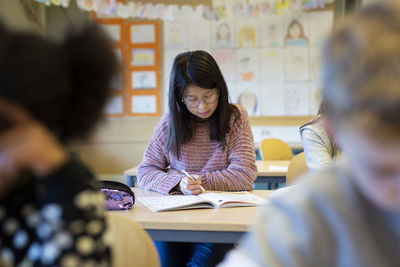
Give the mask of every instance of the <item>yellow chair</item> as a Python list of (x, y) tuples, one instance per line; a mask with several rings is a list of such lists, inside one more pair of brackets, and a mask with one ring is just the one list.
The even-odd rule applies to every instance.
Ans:
[(263, 160), (290, 160), (293, 158), (293, 154), (291, 149), (288, 144), (283, 141), (279, 139), (273, 138), (266, 138), (268, 139), (263, 139), (260, 144), (261, 154)]
[(160, 264), (157, 251), (149, 235), (135, 222), (125, 217), (115, 214), (112, 212), (107, 212), (107, 221), (112, 240), (112, 266), (115, 267), (138, 266), (145, 267), (155, 267), (160, 266)]
[(291, 185), (296, 178), (302, 174), (308, 171), (307, 164), (306, 166), (305, 156), (304, 152), (301, 152), (294, 157), (289, 164), (288, 169), (286, 176), (286, 185)]

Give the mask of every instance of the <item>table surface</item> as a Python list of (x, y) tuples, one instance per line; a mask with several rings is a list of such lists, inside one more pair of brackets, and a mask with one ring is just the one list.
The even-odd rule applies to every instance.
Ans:
[[(277, 160), (269, 161), (257, 160), (256, 163), (257, 168), (258, 172), (257, 171), (257, 176), (261, 176), (265, 177), (270, 176), (277, 177), (282, 176), (280, 177), (285, 177), (287, 172), (287, 168), (290, 162), (290, 160), (285, 161)], [(137, 174), (137, 166), (134, 167), (129, 169), (124, 172), (125, 177), (126, 176), (136, 176)], [(271, 166), (282, 167), (286, 169), (284, 170), (270, 170)]]
[[(123, 211), (110, 211), (119, 215), (124, 216), (140, 224), (146, 230), (152, 229), (163, 230), (184, 230), (207, 231), (222, 231), (245, 232), (252, 221), (254, 214), (261, 207), (242, 207), (211, 209), (200, 209), (184, 210), (161, 212), (155, 213), (142, 204), (137, 198), (147, 196), (166, 196), (159, 193), (145, 190), (138, 188), (132, 188), (135, 194), (136, 199), (135, 204), (131, 210)], [(255, 190), (251, 193), (263, 197), (267, 197), (273, 191), (267, 190)]]

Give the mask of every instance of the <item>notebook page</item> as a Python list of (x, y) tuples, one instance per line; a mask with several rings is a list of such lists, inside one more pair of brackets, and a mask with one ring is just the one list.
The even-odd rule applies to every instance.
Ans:
[(204, 193), (200, 194), (199, 197), (210, 201), (216, 206), (220, 206), (227, 203), (237, 203), (239, 207), (241, 203), (242, 204), (249, 204), (260, 205), (264, 203), (265, 199), (245, 191), (243, 192), (220, 192), (216, 193), (212, 192)]
[(139, 197), (138, 199), (145, 205), (150, 209), (155, 212), (165, 210), (171, 210), (203, 202), (203, 200), (197, 196), (191, 195), (169, 195), (171, 196), (151, 197)]
[(282, 166), (270, 165), (269, 167), (269, 171), (274, 172), (287, 172), (288, 168), (287, 166)]

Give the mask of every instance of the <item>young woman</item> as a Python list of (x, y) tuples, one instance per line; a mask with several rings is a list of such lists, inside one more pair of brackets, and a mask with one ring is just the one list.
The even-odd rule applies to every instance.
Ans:
[[(216, 190), (231, 191), (252, 190), (252, 186), (256, 176), (255, 154), (253, 138), (246, 111), (229, 103), (228, 89), (219, 67), (211, 55), (203, 51), (195, 51), (182, 53), (176, 56), (172, 67), (169, 92), (169, 113), (164, 116), (156, 128), (144, 155), (142, 163), (138, 166), (138, 185), (146, 189), (156, 191), (165, 194), (198, 194), (202, 193), (201, 186), (207, 190)], [(194, 180), (183, 174), (182, 169), (198, 179)], [(161, 252), (162, 260), (166, 266), (164, 259), (170, 254)]]
[(0, 266), (110, 266), (110, 254), (108, 246), (104, 241), (105, 225), (103, 210), (103, 201), (94, 185), (95, 179), (90, 171), (77, 159), (68, 154), (66, 144), (71, 140), (79, 139), (87, 136), (101, 116), (105, 104), (111, 91), (109, 85), (117, 65), (111, 43), (96, 25), (89, 25), (77, 32), (71, 32), (62, 43), (51, 41), (35, 35), (24, 33), (8, 32), (0, 26), (0, 231)]
[(359, 11), (343, 25), (336, 32), (329, 40), (324, 50), (323, 79), (323, 99), (326, 110), (326, 115), (334, 129), (335, 138), (345, 156), (331, 168), (306, 177), (301, 183), (286, 194), (272, 198), (259, 214), (250, 234), (246, 236), (236, 250), (230, 254), (223, 266), (368, 266), (398, 266), (400, 261), (400, 100), (400, 2), (396, 1), (377, 1)]
[(333, 138), (329, 125), (327, 122), (325, 114), (325, 108), (323, 103), (321, 102), (317, 117), (310, 122), (300, 127), (300, 133), (304, 150), (306, 162), (307, 166), (310, 171), (316, 171), (321, 170), (329, 166), (332, 162), (337, 156), (339, 152), (336, 143)]

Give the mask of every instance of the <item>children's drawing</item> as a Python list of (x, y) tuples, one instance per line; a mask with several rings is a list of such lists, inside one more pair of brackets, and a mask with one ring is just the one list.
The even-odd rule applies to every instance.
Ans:
[(270, 49), (264, 49), (260, 50), (261, 56), (260, 54), (261, 64), (261, 80), (266, 82), (271, 81), (284, 81), (284, 50), (280, 48), (272, 48)]
[(288, 25), (287, 28), (286, 35), (284, 40), (284, 44), (287, 46), (307, 46), (309, 41), (308, 38), (305, 34), (304, 24), (298, 19), (292, 19)]
[(259, 110), (262, 103), (262, 100), (260, 103), (260, 85), (258, 82), (246, 83), (236, 83), (234, 82), (229, 85), (229, 92), (232, 102), (240, 105), (245, 108), (250, 116), (259, 116), (260, 114)]
[(132, 83), (132, 89), (154, 89), (157, 87), (156, 72), (154, 71), (132, 71), (131, 75)]
[(155, 25), (151, 24), (140, 24), (136, 25), (131, 25), (130, 27), (130, 31), (131, 43), (135, 44), (140, 43), (154, 43), (156, 39), (155, 32)]
[(164, 48), (169, 49), (186, 49), (187, 45), (186, 36), (187, 21), (171, 21), (165, 20), (164, 23)]
[(112, 41), (119, 42), (121, 41), (121, 26), (116, 24), (101, 24), (101, 26), (106, 33)]
[(163, 57), (163, 81), (162, 86), (163, 106), (163, 112), (167, 112), (168, 110), (168, 95), (170, 79), (170, 73), (172, 69), (172, 65), (175, 57), (180, 53), (185, 51), (183, 51), (178, 49), (166, 49), (168, 50), (164, 50)]
[(133, 95), (131, 99), (132, 109), (132, 113), (145, 113), (149, 114), (156, 113), (157, 110), (156, 105), (156, 96), (154, 95)]
[(261, 46), (264, 47), (279, 47), (283, 45), (283, 26), (282, 17), (280, 16), (270, 16), (266, 18), (261, 20), (260, 19), (261, 39)]
[(262, 102), (261, 113), (262, 116), (284, 116), (285, 111), (284, 108), (284, 84), (281, 82), (263, 82), (260, 89)]
[(211, 54), (212, 54), (221, 70), (222, 73), (226, 81), (235, 81), (236, 79), (236, 50), (231, 48), (231, 49), (227, 48), (229, 49), (213, 49)]
[(221, 21), (217, 21), (213, 22), (212, 26), (213, 32), (213, 46), (217, 48), (224, 48), (233, 47), (234, 33), (233, 31), (234, 27), (233, 28), (234, 22), (231, 20), (223, 20)]
[(122, 115), (124, 110), (123, 109), (123, 97), (121, 96), (114, 96), (110, 98), (106, 106), (105, 107), (104, 113), (108, 115)]
[(134, 66), (153, 66), (155, 63), (155, 50), (153, 49), (144, 48), (142, 49), (136, 48), (131, 50), (132, 57), (131, 61), (131, 65)]
[(285, 69), (285, 81), (309, 81), (309, 62), (308, 49), (304, 47), (292, 47), (285, 49), (285, 61), (284, 65)]
[(204, 50), (211, 47), (211, 22), (207, 20), (200, 20), (196, 21), (189, 21), (188, 24), (189, 25), (187, 33), (187, 41), (188, 47), (192, 50), (197, 50), (199, 49)]
[(258, 50), (252, 49), (236, 49), (236, 58), (237, 80), (240, 82), (258, 82), (260, 77), (259, 73), (260, 69), (259, 64), (259, 55)]
[(237, 44), (239, 48), (253, 48), (258, 47), (258, 25), (256, 20), (237, 20)]
[(313, 45), (322, 45), (322, 44), (327, 37), (332, 32), (333, 26), (333, 12), (331, 11), (321, 11), (317, 12), (311, 12), (307, 15), (309, 15), (309, 30), (310, 44)]
[(302, 116), (309, 115), (309, 88), (308, 83), (286, 83), (284, 91), (284, 99), (285, 115), (296, 116)]

